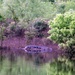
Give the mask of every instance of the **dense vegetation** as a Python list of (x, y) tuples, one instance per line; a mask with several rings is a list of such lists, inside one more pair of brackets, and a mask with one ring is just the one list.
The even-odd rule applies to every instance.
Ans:
[(65, 47), (63, 48), (66, 49), (70, 54), (69, 58), (71, 59), (72, 58), (74, 53), (75, 53), (75, 47), (74, 49), (75, 43), (75, 23), (74, 25), (75, 21), (75, 12), (73, 11), (69, 11), (71, 12), (65, 12), (67, 13), (57, 15), (55, 19), (54, 17), (54, 20), (50, 22), (50, 26), (51, 30), (49, 31), (50, 37), (49, 38), (53, 40), (58, 43), (59, 43), (60, 48), (61, 47)]
[[(74, 69), (75, 63), (75, 0), (0, 0), (0, 75), (39, 75), (74, 75), (75, 73), (75, 67)], [(21, 48), (25, 47), (26, 45), (33, 44), (37, 44), (38, 46), (37, 42), (41, 42), (38, 44), (41, 45), (40, 43), (44, 43), (42, 45), (46, 46), (51, 47), (57, 51), (55, 54), (54, 52), (52, 53), (56, 55), (54, 57), (58, 56), (56, 59), (52, 57), (52, 60), (50, 60), (49, 55), (48, 53), (36, 54), (27, 54), (20, 49)], [(33, 64), (30, 60), (28, 61), (26, 61), (26, 54), (29, 60), (29, 58), (32, 60), (31, 58), (33, 58)], [(17, 44), (17, 38), (19, 42)], [(48, 36), (49, 40), (47, 38)], [(46, 59), (47, 57), (48, 61)], [(24, 45), (21, 44), (23, 43)], [(12, 43), (11, 41), (12, 39)], [(17, 46), (18, 45), (20, 46)], [(21, 57), (22, 56), (24, 57)]]

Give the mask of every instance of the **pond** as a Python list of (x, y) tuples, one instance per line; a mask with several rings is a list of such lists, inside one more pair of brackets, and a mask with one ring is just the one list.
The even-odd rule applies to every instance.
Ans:
[(51, 63), (52, 62), (45, 63), (47, 64), (44, 63), (43, 65), (39, 65), (35, 64), (31, 61), (26, 61), (24, 57), (18, 57), (15, 62), (12, 62), (7, 58), (2, 61), (2, 65), (0, 62), (0, 75), (74, 75), (75, 73), (75, 66), (74, 68), (75, 64), (74, 62), (71, 62), (67, 60), (62, 61), (58, 60), (59, 61), (56, 60)]
[[(0, 52), (0, 58), (3, 58), (1, 59), (3, 60), (0, 59), (0, 75), (74, 75), (75, 73), (75, 66), (74, 68), (75, 64), (75, 61), (70, 61), (66, 59), (61, 58), (59, 59), (58, 60), (58, 56), (62, 55), (62, 51), (61, 51), (57, 49), (57, 45), (52, 44), (52, 43), (48, 45), (50, 46), (46, 45), (45, 46), (43, 45), (35, 45), (33, 44), (29, 45), (25, 45), (25, 44), (19, 49), (15, 48), (14, 47), (17, 43), (18, 44), (16, 40), (15, 44), (14, 46), (14, 41), (17, 39), (15, 39), (11, 41), (13, 42), (8, 44), (12, 46), (13, 44), (13, 47), (8, 49), (6, 50), (2, 50), (2, 57), (1, 54), (1, 49)], [(26, 50), (28, 51), (26, 52), (25, 50)], [(5, 42), (7, 42), (6, 40)], [(22, 50), (21, 48), (22, 48), (23, 48)], [(24, 49), (25, 49), (24, 51), (23, 49)], [(30, 53), (29, 51), (30, 49)]]

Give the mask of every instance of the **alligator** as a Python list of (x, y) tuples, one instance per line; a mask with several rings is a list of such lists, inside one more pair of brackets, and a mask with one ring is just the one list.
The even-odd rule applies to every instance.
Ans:
[(51, 52), (52, 50), (52, 48), (47, 47), (43, 46), (33, 45), (28, 45), (24, 48), (22, 49), (27, 53), (40, 53), (47, 52)]

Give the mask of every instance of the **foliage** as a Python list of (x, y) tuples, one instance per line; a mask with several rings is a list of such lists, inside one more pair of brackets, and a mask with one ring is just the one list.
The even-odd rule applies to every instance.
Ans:
[[(67, 12), (64, 14), (59, 14), (55, 17), (53, 21), (50, 22), (50, 26), (51, 30), (50, 29), (48, 33), (51, 34), (49, 38), (59, 43), (60, 44), (62, 43), (67, 44), (71, 44), (69, 43), (74, 40), (74, 33), (75, 35), (74, 29), (75, 31), (74, 27), (74, 23), (75, 19), (74, 20), (75, 14), (75, 13), (70, 11), (71, 12)], [(73, 43), (74, 42), (72, 42), (72, 43)], [(69, 42), (69, 41), (70, 41), (70, 42)]]
[(47, 23), (42, 20), (37, 21), (39, 20), (35, 21), (33, 25), (36, 30), (36, 31), (40, 32), (38, 31), (43, 31), (47, 29), (48, 26)]
[(31, 0), (33, 1), (29, 0), (20, 0), (22, 1), (18, 0), (1, 0), (1, 4), (0, 13), (2, 15), (6, 18), (13, 18), (15, 20), (21, 20), (22, 19), (28, 22), (31, 20), (32, 20), (39, 17), (48, 18), (53, 18), (55, 15), (56, 13), (57, 15), (57, 11), (61, 13), (62, 13), (71, 9), (75, 9), (74, 6), (75, 8), (75, 2), (72, 0), (73, 1), (65, 0), (67, 1), (61, 0), (63, 1), (60, 0), (60, 4), (59, 1), (56, 1), (55, 4), (50, 4), (52, 3), (48, 1), (52, 1), (52, 2), (55, 0), (37, 0), (39, 1)]
[(21, 37), (25, 35), (25, 33), (24, 35), (25, 29), (21, 27), (17, 26), (16, 26), (15, 30), (15, 34), (16, 36)]
[(42, 4), (44, 8), (44, 14), (43, 12), (44, 16), (43, 17), (47, 19), (53, 19), (53, 18), (57, 13), (57, 6), (54, 4), (49, 3), (51, 2), (44, 2), (46, 3), (42, 3)]
[[(44, 14), (42, 14), (43, 10), (42, 12), (43, 5), (42, 7), (40, 0), (36, 1), (34, 0), (30, 1), (32, 0), (20, 0), (22, 1), (18, 0), (9, 0), (11, 1), (7, 0), (3, 0), (2, 8), (3, 12), (2, 10), (1, 12), (4, 16), (10, 18), (8, 17), (12, 18), (16, 20), (17, 19), (18, 20), (23, 19), (27, 20), (27, 21), (32, 19), (36, 17), (41, 17), (39, 16)], [(40, 8), (41, 8), (41, 9), (40, 10)], [(5, 14), (5, 12), (6, 12), (6, 13)]]
[(10, 24), (6, 29), (4, 33), (5, 36), (9, 36), (9, 35), (13, 36), (17, 36), (20, 37), (24, 36), (25, 29), (21, 26), (13, 24)]
[(75, 10), (75, 2), (73, 1), (67, 1), (66, 4), (65, 10), (67, 11), (71, 9)]
[(59, 13), (63, 13), (67, 10), (65, 10), (66, 5), (67, 4), (63, 3), (59, 5), (58, 4), (57, 12)]
[[(73, 11), (74, 12), (70, 11), (68, 12), (67, 12), (63, 14), (59, 14), (53, 19), (54, 20), (50, 22), (50, 26), (51, 30), (50, 29), (48, 33), (51, 34), (49, 35), (51, 36), (47, 37), (55, 42), (56, 42), (60, 45), (59, 46), (67, 49), (70, 47), (71, 52), (73, 50), (75, 50), (71, 47), (74, 46), (75, 46), (75, 12)], [(73, 55), (73, 54), (72, 53), (72, 55)], [(68, 47), (68, 48), (67, 48), (67, 47)]]
[(51, 18), (55, 15), (56, 11), (56, 9), (55, 5), (51, 4), (51, 2), (44, 2), (40, 0), (35, 0), (37, 1), (33, 0), (3, 0), (2, 4), (1, 5), (0, 11), (1, 15), (2, 15), (6, 18), (11, 18), (15, 20), (16, 21), (17, 20), (21, 20), (21, 19), (26, 21), (29, 22), (29, 21), (39, 17), (50, 18), (49, 16), (51, 16)]

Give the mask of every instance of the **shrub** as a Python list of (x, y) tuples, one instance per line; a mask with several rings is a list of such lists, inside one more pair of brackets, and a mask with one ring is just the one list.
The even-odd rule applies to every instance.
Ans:
[(36, 31), (40, 32), (38, 31), (43, 31), (47, 29), (48, 26), (46, 22), (45, 24), (45, 22), (41, 20), (36, 20), (38, 21), (35, 21), (33, 25), (36, 30)]
[(16, 25), (15, 31), (15, 35), (19, 37), (24, 36), (25, 29), (21, 27), (17, 26)]
[[(50, 26), (51, 30), (50, 29), (48, 33), (51, 34), (49, 35), (51, 36), (47, 37), (55, 42), (56, 42), (60, 45), (59, 46), (67, 50), (68, 52), (70, 50), (71, 57), (70, 55), (69, 58), (72, 58), (73, 54), (75, 51), (74, 47), (72, 46), (75, 46), (75, 12), (73, 11), (74, 12), (68, 11), (70, 12), (67, 12), (63, 14), (59, 14), (55, 17), (53, 21), (50, 22)], [(71, 55), (71, 53), (72, 53), (72, 54)]]
[(15, 37), (13, 36), (22, 37), (26, 34), (24, 34), (25, 30), (24, 28), (14, 25), (9, 25), (6, 29), (4, 33), (5, 36), (8, 37)]
[[(20, 0), (22, 1), (16, 0), (12, 0), (14, 1), (9, 0), (11, 1), (7, 0), (8, 1), (4, 0), (3, 1), (1, 9), (0, 7), (1, 11), (1, 14), (4, 15), (5, 18), (11, 18), (11, 17), (16, 21), (21, 19), (28, 20), (26, 21), (31, 20), (37, 17), (43, 16), (42, 12), (43, 13), (44, 12), (42, 2), (41, 4), (41, 0), (36, 1), (34, 0), (30, 1), (32, 0), (26, 0), (28, 1), (24, 0)], [(17, 7), (18, 7), (18, 8), (17, 9)], [(2, 10), (3, 10), (3, 11), (2, 12)]]

